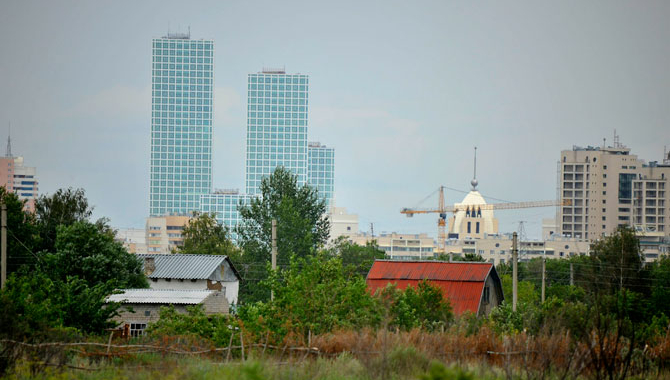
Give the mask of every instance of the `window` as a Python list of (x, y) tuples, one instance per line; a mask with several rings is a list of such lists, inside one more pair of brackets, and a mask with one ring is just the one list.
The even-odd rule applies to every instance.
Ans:
[(144, 323), (130, 323), (130, 328), (129, 332), (131, 337), (136, 337), (144, 335), (144, 332), (148, 324)]

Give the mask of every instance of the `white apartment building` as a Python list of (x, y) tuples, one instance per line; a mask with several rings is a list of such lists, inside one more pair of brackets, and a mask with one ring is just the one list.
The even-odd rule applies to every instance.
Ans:
[(615, 139), (614, 146), (588, 147), (584, 148), (575, 146), (572, 150), (562, 150), (559, 166), (560, 180), (559, 184), (560, 198), (570, 204), (560, 207), (557, 223), (558, 231), (562, 236), (581, 238), (593, 241), (614, 232), (618, 226), (623, 225), (633, 227), (643, 243), (642, 247), (647, 261), (655, 259), (668, 250), (670, 243), (670, 194), (668, 182), (670, 175), (670, 157), (665, 157), (660, 163), (656, 161), (647, 162), (630, 153), (630, 149), (622, 145)]
[(424, 233), (418, 234), (401, 234), (393, 232), (394, 233), (382, 233), (376, 236), (373, 236), (367, 233), (359, 233), (349, 237), (353, 243), (360, 245), (365, 245), (369, 242), (375, 241), (381, 250), (383, 250), (389, 258), (403, 260), (420, 260), (435, 257), (436, 244), (433, 238)]

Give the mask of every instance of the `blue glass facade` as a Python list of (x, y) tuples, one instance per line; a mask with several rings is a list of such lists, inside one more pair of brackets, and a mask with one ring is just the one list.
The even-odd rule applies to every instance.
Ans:
[(248, 75), (247, 149), (246, 166), (246, 194), (258, 196), (261, 179), (270, 175), (276, 167), (283, 166), (298, 176), (298, 185), (307, 183), (307, 139), (308, 117), (308, 76), (299, 74), (287, 74), (283, 71), (264, 71), (260, 73)]
[(260, 184), (262, 179), (270, 175), (276, 167), (283, 166), (298, 176), (298, 185), (310, 184), (318, 189), (319, 193), (330, 206), (333, 197), (334, 181), (334, 149), (314, 143), (309, 148), (307, 143), (308, 119), (309, 79), (307, 75), (297, 74), (287, 74), (282, 70), (264, 70), (262, 73), (248, 74), (247, 135), (246, 166), (246, 194), (225, 192), (208, 194), (200, 196), (200, 212), (215, 212), (217, 220), (232, 229), (242, 220), (236, 207), (241, 203), (248, 204), (251, 199), (260, 195)]
[(328, 210), (332, 204), (334, 188), (334, 149), (318, 143), (308, 143), (308, 181), (309, 185), (317, 189), (320, 197), (326, 201)]
[(152, 39), (152, 112), (151, 127), (150, 216), (157, 216), (171, 214), (187, 214), (199, 209), (200, 196), (211, 192), (211, 145), (212, 137), (214, 43), (210, 40), (190, 40), (187, 36), (179, 35)]
[(240, 202), (244, 205), (249, 204), (251, 196), (245, 194), (231, 193), (213, 193), (200, 196), (200, 212), (216, 213), (216, 220), (228, 227), (231, 231), (242, 220), (238, 211), (238, 206)]

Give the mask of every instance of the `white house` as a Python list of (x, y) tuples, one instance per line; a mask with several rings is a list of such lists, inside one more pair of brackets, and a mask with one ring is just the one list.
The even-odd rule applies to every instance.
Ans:
[(166, 254), (144, 254), (137, 256), (143, 258), (143, 269), (149, 280), (150, 288), (154, 289), (175, 290), (214, 290), (222, 292), (230, 304), (237, 304), (240, 276), (227, 256), (219, 255)]

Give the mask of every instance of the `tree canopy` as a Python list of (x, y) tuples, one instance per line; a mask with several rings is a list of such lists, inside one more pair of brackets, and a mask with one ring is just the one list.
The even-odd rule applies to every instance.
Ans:
[(183, 244), (177, 248), (177, 252), (183, 254), (196, 254), (237, 256), (237, 249), (231, 239), (228, 229), (216, 221), (214, 213), (199, 213), (195, 212), (192, 219), (190, 219), (182, 232)]
[(277, 220), (277, 264), (286, 267), (292, 255), (303, 258), (312, 255), (326, 243), (329, 235), (330, 223), (326, 213), (326, 202), (318, 197), (317, 190), (306, 184), (299, 186), (295, 175), (283, 167), (277, 167), (271, 175), (262, 179), (260, 189), (260, 196), (251, 200), (248, 205), (242, 205), (238, 208), (243, 221), (236, 228), (238, 242), (244, 253), (235, 263), (245, 281), (240, 285), (240, 302), (248, 302), (269, 299), (270, 290), (261, 281), (268, 278), (267, 264), (271, 261), (272, 220)]

